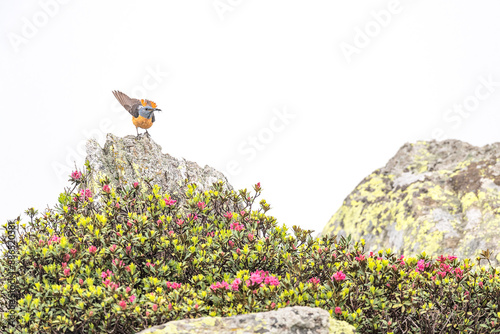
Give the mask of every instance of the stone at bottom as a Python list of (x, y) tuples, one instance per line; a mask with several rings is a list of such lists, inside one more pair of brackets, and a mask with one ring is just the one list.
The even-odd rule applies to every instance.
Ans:
[(345, 322), (332, 319), (327, 311), (319, 308), (295, 306), (284, 308), (274, 311), (239, 315), (231, 317), (206, 317), (202, 318), (173, 321), (146, 329), (136, 334), (167, 334), (171, 333), (184, 334), (207, 334), (211, 333), (222, 334), (248, 334), (252, 333), (281, 334), (325, 334), (329, 333), (342, 334), (346, 334), (355, 333), (355, 328), (351, 325)]

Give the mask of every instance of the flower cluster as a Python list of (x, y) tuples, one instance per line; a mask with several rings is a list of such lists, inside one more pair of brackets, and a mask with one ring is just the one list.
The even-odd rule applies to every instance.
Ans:
[(340, 270), (338, 271), (334, 274), (333, 275), (331, 278), (333, 280), (338, 281), (342, 281), (346, 279), (346, 275)]
[(169, 198), (165, 198), (164, 201), (167, 206), (169, 206), (173, 205), (178, 201)]
[(78, 171), (73, 171), (71, 175), (71, 177), (73, 180), (77, 180), (81, 179), (82, 175), (82, 173)]
[(264, 283), (273, 286), (279, 286), (280, 284), (279, 280), (275, 277), (270, 275), (267, 271), (259, 270), (250, 274), (250, 279), (245, 281), (247, 286), (252, 286), (257, 285), (262, 287)]
[(167, 280), (166, 284), (167, 288), (172, 289), (177, 289), (181, 287), (181, 284), (180, 283), (172, 282), (168, 282)]
[(240, 231), (244, 229), (244, 228), (243, 224), (241, 224), (237, 222), (234, 222), (230, 224), (230, 228), (231, 230)]
[[(92, 198), (92, 193), (90, 189), (82, 189), (79, 194), (80, 195), (79, 199), (82, 201), (86, 201)], [(78, 199), (78, 197), (74, 197), (74, 200), (77, 201)]]
[(214, 291), (219, 290), (217, 289), (222, 289), (238, 291), (241, 280), (238, 278), (234, 279), (231, 284), (225, 281), (217, 282), (211, 285), (210, 288)]
[[(260, 183), (254, 186), (255, 195), (243, 189), (237, 192), (226, 189), (220, 181), (207, 190), (199, 191), (195, 185), (187, 185), (176, 193), (175, 201), (156, 184), (138, 191), (139, 183), (134, 181), (133, 187), (119, 185), (111, 187), (107, 178), (97, 184), (86, 185), (82, 175), (71, 174), (75, 190), (65, 192), (60, 198), (61, 205), (34, 220), (20, 236), (18, 260), (26, 272), (18, 278), (20, 292), (15, 314), (10, 315), (4, 305), (0, 303), (0, 332), (8, 332), (10, 323), (15, 323), (14, 332), (91, 333), (118, 333), (123, 328), (137, 331), (172, 320), (208, 316), (225, 316), (266, 311), (297, 305), (326, 309), (333, 318), (345, 321), (355, 326), (359, 332), (376, 333), (464, 332), (489, 333), (499, 332), (498, 310), (500, 291), (500, 269), (477, 267), (471, 260), (442, 255), (435, 259), (424, 254), (414, 257), (405, 257), (388, 250), (365, 252), (363, 241), (351, 243), (350, 238), (329, 236), (313, 238), (310, 231), (278, 225), (274, 217), (266, 215), (269, 205), (264, 201), (255, 201), (261, 189)], [(5, 285), (0, 285), (0, 299), (7, 299), (10, 293)], [(85, 204), (93, 196), (88, 188), (101, 190), (100, 194)], [(0, 258), (0, 268), (8, 268), (8, 258)]]

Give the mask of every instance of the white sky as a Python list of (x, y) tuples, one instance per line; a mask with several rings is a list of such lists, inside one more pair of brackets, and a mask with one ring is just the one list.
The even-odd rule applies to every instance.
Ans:
[[(83, 166), (85, 154), (83, 148), (88, 137), (96, 137), (102, 146), (107, 131), (119, 136), (136, 134), (127, 112), (117, 104), (110, 90), (119, 89), (132, 97), (152, 99), (165, 111), (156, 115), (156, 123), (149, 131), (164, 153), (209, 165), (225, 173), (236, 188), (248, 188), (260, 181), (264, 189), (263, 197), (274, 207), (269, 213), (288, 226), (297, 225), (320, 232), (345, 198), (363, 178), (386, 163), (404, 143), (430, 139), (440, 132), (440, 138), (456, 138), (479, 146), (498, 141), (500, 121), (500, 3), (494, 0), (472, 1), (450, 0), (372, 1), (283, 0), (127, 1), (64, 0), (18, 1), (0, 1), (0, 94), (3, 115), (0, 136), (0, 222), (15, 218), (30, 206), (42, 209), (57, 202), (58, 195), (66, 185), (71, 166)], [(285, 110), (292, 115), (285, 121), (275, 118)], [(239, 170), (228, 169), (228, 164), (238, 164)], [(359, 31), (368, 31), (371, 36), (363, 36)], [(466, 104), (462, 110), (453, 106)]]

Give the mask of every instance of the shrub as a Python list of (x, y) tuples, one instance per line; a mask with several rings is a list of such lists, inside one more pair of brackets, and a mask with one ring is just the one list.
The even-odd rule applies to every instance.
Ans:
[[(73, 187), (60, 195), (58, 205), (37, 217), (34, 208), (27, 211), (31, 219), (27, 224), (21, 224), (20, 218), (11, 223), (20, 237), (16, 257), (3, 256), (0, 260), (3, 284), (0, 290), (0, 299), (5, 301), (13, 298), (11, 287), (16, 286), (15, 309), (9, 312), (6, 301), (0, 306), (0, 333), (131, 333), (173, 320), (206, 316), (224, 316), (265, 311), (296, 305), (318, 307), (328, 310), (332, 317), (352, 323), (361, 333), (433, 333), (439, 331), (454, 333), (470, 332), (479, 333), (499, 332), (500, 279), (498, 270), (492, 267), (475, 269), (476, 263), (445, 255), (433, 260), (424, 253), (415, 258), (400, 256), (389, 250), (365, 253), (363, 240), (352, 243), (349, 237), (311, 237), (311, 232), (293, 226), (291, 231), (266, 213), (271, 208), (265, 200), (256, 201), (261, 192), (260, 183), (253, 187), (254, 192), (227, 190), (222, 183), (215, 183), (209, 191), (199, 192), (194, 184), (188, 184), (182, 197), (163, 193), (157, 185), (113, 187), (107, 178), (101, 179), (98, 193), (89, 189), (87, 175), (76, 171), (70, 178)], [(21, 273), (8, 281), (10, 272)]]

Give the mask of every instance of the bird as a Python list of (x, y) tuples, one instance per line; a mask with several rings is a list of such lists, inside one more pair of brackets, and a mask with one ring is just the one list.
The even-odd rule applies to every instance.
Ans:
[(154, 111), (161, 111), (161, 109), (157, 108), (157, 104), (155, 102), (145, 99), (141, 99), (131, 98), (125, 94), (119, 91), (114, 90), (112, 93), (120, 103), (132, 116), (132, 123), (136, 126), (137, 136), (139, 137), (138, 127), (146, 130), (146, 134), (149, 135), (147, 130), (152, 126), (155, 121)]

